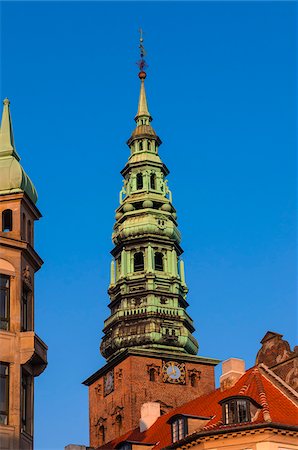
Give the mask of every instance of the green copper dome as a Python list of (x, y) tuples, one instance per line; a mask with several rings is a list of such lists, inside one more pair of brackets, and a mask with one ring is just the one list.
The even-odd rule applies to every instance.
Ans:
[(9, 107), (10, 103), (8, 99), (4, 99), (3, 104), (4, 104), (0, 132), (0, 195), (22, 192), (25, 192), (35, 204), (37, 200), (37, 192), (32, 182), (29, 177), (25, 172), (20, 163), (20, 158), (15, 149), (12, 124)]

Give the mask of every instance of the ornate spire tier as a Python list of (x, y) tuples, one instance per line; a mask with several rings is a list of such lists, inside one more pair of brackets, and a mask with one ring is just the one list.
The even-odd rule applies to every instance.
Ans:
[(198, 344), (192, 333), (194, 332), (193, 322), (186, 311), (188, 304), (186, 300), (187, 289), (184, 272), (184, 266), (181, 256), (183, 252), (180, 246), (181, 237), (177, 225), (177, 214), (172, 202), (172, 195), (167, 182), (168, 169), (161, 160), (158, 152), (161, 142), (151, 125), (152, 118), (149, 112), (146, 96), (144, 62), (141, 60), (139, 77), (141, 81), (138, 109), (135, 119), (137, 125), (127, 143), (130, 149), (130, 157), (121, 173), (124, 179), (124, 184), (121, 190), (112, 239), (115, 246), (111, 253), (113, 257), (111, 264), (111, 278), (108, 292), (110, 297), (109, 307), (111, 311), (109, 318), (105, 321), (104, 334), (101, 345), (101, 353), (108, 361), (128, 348), (180, 354), (197, 355)]

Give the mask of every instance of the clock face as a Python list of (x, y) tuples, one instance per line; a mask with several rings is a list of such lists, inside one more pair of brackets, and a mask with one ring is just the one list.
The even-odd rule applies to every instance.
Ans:
[(107, 395), (114, 390), (114, 374), (113, 370), (110, 370), (104, 377), (104, 393), (105, 397)]
[(171, 361), (167, 361), (169, 362), (163, 362), (163, 381), (166, 382), (176, 384), (185, 384), (185, 364)]

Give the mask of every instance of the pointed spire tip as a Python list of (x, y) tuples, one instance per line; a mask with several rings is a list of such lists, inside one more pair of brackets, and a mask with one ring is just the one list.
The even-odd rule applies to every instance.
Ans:
[(3, 101), (4, 106), (5, 105), (9, 105), (10, 104), (10, 100), (6, 97)]

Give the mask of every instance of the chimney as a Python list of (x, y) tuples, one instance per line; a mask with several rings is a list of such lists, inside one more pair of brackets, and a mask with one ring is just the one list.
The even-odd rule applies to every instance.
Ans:
[(241, 359), (235, 358), (230, 358), (222, 363), (222, 374), (220, 377), (220, 385), (221, 391), (228, 389), (234, 385), (240, 378), (245, 372), (245, 361)]
[(146, 430), (151, 427), (156, 420), (160, 417), (160, 403), (156, 402), (146, 402), (148, 403), (144, 403), (141, 407), (141, 417), (139, 423), (140, 428), (140, 432), (142, 432)]

